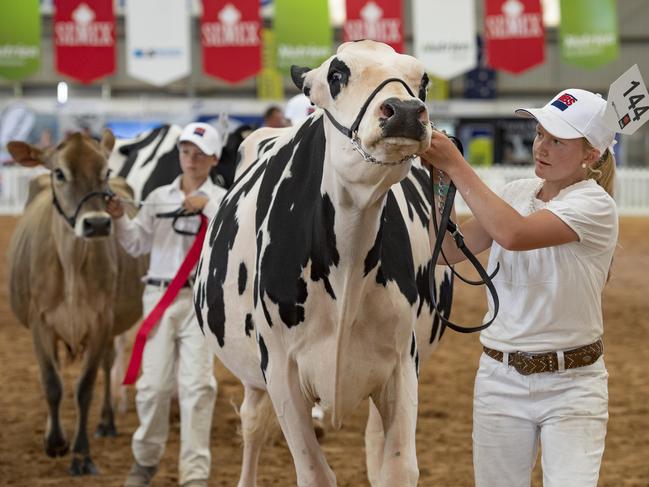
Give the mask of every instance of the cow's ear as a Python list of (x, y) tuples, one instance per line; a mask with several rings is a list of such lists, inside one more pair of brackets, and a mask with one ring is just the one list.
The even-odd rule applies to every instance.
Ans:
[(107, 157), (109, 156), (114, 146), (115, 142), (115, 138), (111, 130), (105, 128), (102, 134), (102, 138), (100, 144), (104, 152)]
[(7, 149), (15, 161), (21, 165), (27, 167), (34, 167), (40, 165), (46, 165), (46, 157), (44, 151), (39, 148), (22, 141), (10, 141), (7, 145)]
[(311, 69), (311, 68), (292, 65), (290, 70), (291, 72), (291, 77), (294, 83), (300, 91), (304, 91), (304, 77)]

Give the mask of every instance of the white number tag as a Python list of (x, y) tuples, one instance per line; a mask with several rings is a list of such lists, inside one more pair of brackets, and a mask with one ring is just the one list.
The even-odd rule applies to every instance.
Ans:
[(649, 94), (637, 64), (634, 65), (615, 81), (611, 85), (609, 89), (605, 118), (610, 127), (617, 132), (624, 134), (632, 134), (649, 120)]

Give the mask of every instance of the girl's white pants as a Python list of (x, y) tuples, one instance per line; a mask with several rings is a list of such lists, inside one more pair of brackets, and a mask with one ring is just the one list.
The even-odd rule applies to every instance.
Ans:
[(540, 445), (544, 487), (596, 487), (604, 448), (608, 413), (608, 374), (602, 357), (590, 366), (548, 373), (521, 375), (513, 368), (491, 358), (482, 353), (474, 387), (473, 432), (473, 456), (476, 487), (530, 487), (531, 475)]

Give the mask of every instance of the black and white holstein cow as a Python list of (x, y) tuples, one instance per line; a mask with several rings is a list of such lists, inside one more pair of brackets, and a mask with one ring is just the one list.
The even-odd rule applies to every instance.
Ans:
[[(397, 54), (391, 47), (370, 40), (343, 44), (334, 56), (315, 69), (293, 68), (294, 81), (319, 109), (299, 126), (286, 129), (261, 129), (251, 134), (240, 147), (240, 172), (209, 229), (198, 267), (194, 292), (197, 315), (210, 346), (225, 365), (241, 380), (246, 390), (241, 412), (244, 447), (240, 486), (256, 486), (256, 470), (263, 439), (274, 408), (294, 460), (299, 486), (334, 486), (337, 481), (322, 452), (312, 428), (310, 408), (319, 403), (337, 429), (362, 400), (369, 397), (376, 408), (370, 417), (371, 431), (380, 431), (380, 441), (368, 434), (368, 470), (375, 486), (415, 486), (418, 478), (415, 438), (418, 399), (417, 378), (419, 359), (428, 356), (444, 330), (434, 314), (428, 283), (431, 255), (428, 231), (432, 196), (428, 173), (412, 155), (428, 146), (431, 132), (426, 105), (412, 93), (424, 93), (428, 82), (423, 65), (411, 56)], [(440, 291), (440, 299), (450, 305), (450, 277)], [(350, 125), (357, 149), (349, 141)]]
[[(166, 124), (141, 133), (131, 139), (117, 139), (109, 158), (109, 166), (115, 175), (123, 177), (133, 190), (137, 201), (143, 201), (151, 191), (163, 185), (171, 183), (181, 172), (177, 142), (183, 128), (174, 124)], [(211, 172), (212, 181), (228, 189), (232, 183), (236, 167), (236, 160), (237, 150), (241, 142), (253, 130), (247, 125), (242, 125), (230, 133), (225, 138), (223, 148), (218, 164)]]

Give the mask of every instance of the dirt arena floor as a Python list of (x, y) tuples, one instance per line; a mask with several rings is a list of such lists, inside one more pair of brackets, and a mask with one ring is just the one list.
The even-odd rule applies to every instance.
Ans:
[[(605, 292), (605, 356), (610, 375), (610, 417), (606, 448), (599, 485), (608, 487), (649, 486), (649, 306), (647, 278), (649, 274), (649, 219), (626, 218), (621, 221), (621, 237), (615, 259), (612, 279)], [(19, 325), (9, 310), (6, 293), (6, 263), (2, 260), (0, 274), (0, 486), (120, 486), (131, 464), (130, 439), (138, 420), (133, 409), (117, 419), (119, 434), (115, 439), (91, 439), (91, 451), (100, 473), (97, 477), (70, 478), (66, 472), (71, 458), (50, 459), (43, 453), (42, 440), (46, 419), (46, 410), (29, 332)], [(422, 366), (417, 442), (421, 486), (461, 487), (473, 485), (471, 449), (471, 404), (473, 380), (481, 349), (476, 335), (464, 336), (448, 330), (436, 355)], [(239, 475), (241, 448), (237, 432), (238, 419), (231, 404), (242, 402), (242, 389), (237, 380), (221, 366), (216, 365), (219, 389), (212, 430), (212, 471), (210, 486), (235, 486)], [(340, 431), (328, 431), (322, 445), (341, 487), (367, 486), (364, 458), (363, 431), (366, 412), (363, 406)], [(295, 486), (295, 476), (289, 451), (282, 439), (265, 449), (262, 455), (259, 486)], [(460, 323), (476, 324), (484, 311), (484, 290), (458, 286), (452, 317)], [(179, 443), (178, 421), (175, 415), (161, 468), (153, 484), (160, 487), (177, 485), (177, 462)], [(78, 364), (63, 364), (65, 391), (62, 412), (63, 425), (69, 437), (73, 436), (75, 416), (73, 390)], [(4, 256), (16, 219), (0, 216), (0, 253)], [(92, 407), (91, 430), (97, 425), (100, 403), (100, 378)], [(536, 468), (533, 485), (541, 486), (540, 473)]]

